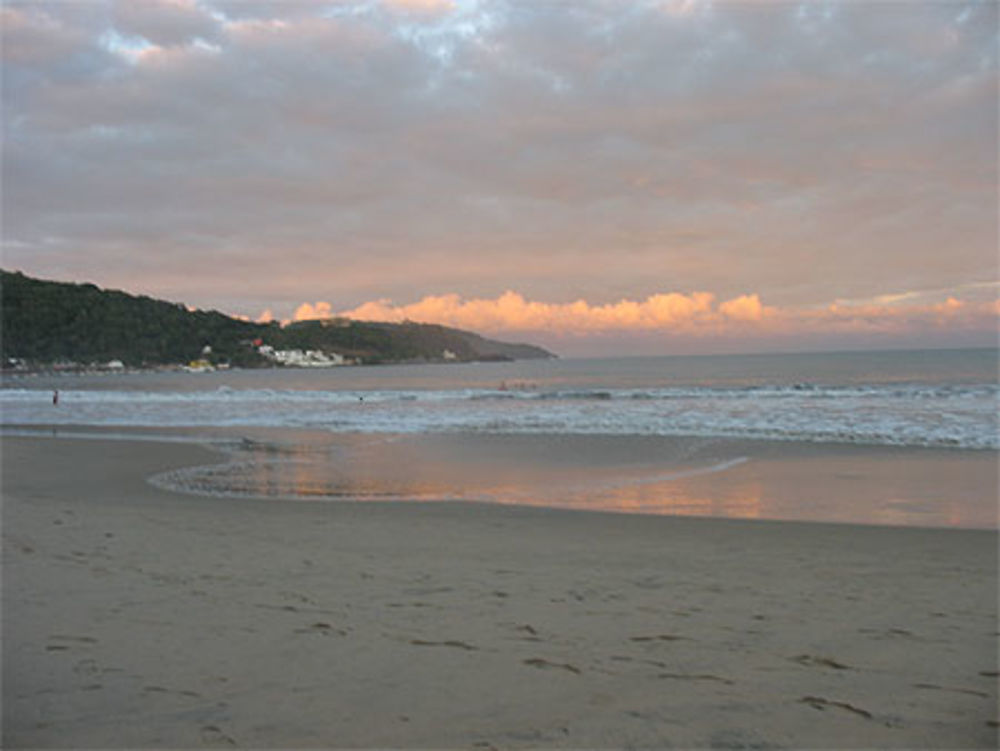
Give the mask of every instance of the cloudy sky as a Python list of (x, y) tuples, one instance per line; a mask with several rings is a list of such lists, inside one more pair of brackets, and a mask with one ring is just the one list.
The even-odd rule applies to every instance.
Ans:
[(357, 317), (435, 321), (547, 345), (567, 355), (995, 343), (998, 311), (998, 3), (994, 2), (711, 2), (707, 0), (377, 0), (324, 2), (205, 0), (15, 2), (3, 1), (3, 268), (52, 279), (91, 282), (245, 316), (286, 319), (348, 312)]

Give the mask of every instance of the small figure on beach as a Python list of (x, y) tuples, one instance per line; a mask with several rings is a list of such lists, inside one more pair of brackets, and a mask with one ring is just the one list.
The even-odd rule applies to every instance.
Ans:
[(52, 402), (53, 406), (58, 406), (59, 400), (59, 394), (58, 390), (54, 390), (53, 393), (52, 398)]

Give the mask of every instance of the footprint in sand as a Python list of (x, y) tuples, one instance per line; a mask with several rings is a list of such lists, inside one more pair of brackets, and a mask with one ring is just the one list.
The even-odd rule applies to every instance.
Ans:
[(789, 658), (792, 661), (807, 666), (826, 667), (839, 670), (849, 670), (853, 668), (828, 657), (804, 654)]
[(72, 646), (87, 646), (96, 644), (98, 640), (92, 637), (87, 636), (65, 635), (50, 635), (48, 638), (51, 643), (46, 646), (46, 650), (51, 652), (60, 651), (66, 651), (70, 650)]
[(804, 703), (818, 710), (822, 711), (829, 707), (835, 707), (863, 717), (867, 719), (873, 719), (872, 713), (868, 711), (845, 702), (830, 700), (823, 697), (807, 696), (799, 700), (800, 703)]
[(666, 673), (661, 673), (656, 676), (661, 679), (667, 679), (693, 681), (709, 681), (720, 682), (729, 685), (734, 685), (734, 681), (726, 678), (709, 674)]
[(540, 642), (544, 640), (538, 635), (537, 630), (529, 624), (523, 624), (515, 627), (516, 631), (523, 635), (519, 637), (522, 641)]
[(462, 641), (455, 640), (435, 641), (430, 641), (419, 639), (411, 639), (410, 644), (418, 646), (440, 646), (456, 648), (468, 651), (478, 651), (479, 648)]
[(881, 629), (867, 628), (862, 628), (857, 631), (863, 634), (874, 636), (876, 639), (895, 638), (917, 638), (913, 632), (906, 629), (898, 628)]
[(567, 663), (557, 663), (541, 658), (530, 658), (523, 660), (524, 664), (541, 669), (561, 669), (576, 674), (582, 674), (581, 670), (575, 666)]
[(688, 637), (672, 634), (657, 634), (659, 635), (639, 636), (630, 637), (629, 641), (636, 642), (673, 641), (686, 640)]
[(142, 690), (144, 694), (158, 693), (179, 695), (194, 698), (201, 698), (201, 695), (197, 692), (190, 690), (174, 690), (155, 685), (151, 685), (149, 686), (144, 686)]
[(935, 684), (925, 683), (913, 684), (915, 688), (926, 690), (935, 690), (965, 694), (985, 698), (990, 698), (990, 694), (978, 690), (959, 687), (948, 687)]
[(201, 738), (203, 743), (218, 746), (237, 746), (237, 741), (216, 726), (212, 725), (208, 725), (201, 728)]
[(296, 629), (294, 633), (311, 633), (315, 634), (347, 636), (349, 632), (345, 629), (337, 628), (326, 622), (316, 622), (305, 628)]

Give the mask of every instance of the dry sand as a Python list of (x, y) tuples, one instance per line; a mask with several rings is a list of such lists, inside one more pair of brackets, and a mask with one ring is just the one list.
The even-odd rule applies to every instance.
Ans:
[(997, 534), (992, 531), (936, 530), (636, 516), (466, 504), (290, 503), (181, 496), (151, 487), (145, 479), (159, 470), (220, 460), (218, 455), (193, 445), (8, 436), (3, 442), (3, 747), (418, 747), (483, 749), (537, 747), (908, 747), (995, 747), (997, 742)]

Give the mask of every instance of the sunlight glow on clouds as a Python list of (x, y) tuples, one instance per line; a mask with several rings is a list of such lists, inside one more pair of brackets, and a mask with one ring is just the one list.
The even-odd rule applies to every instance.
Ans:
[[(316, 302), (315, 305), (308, 303), (304, 303), (297, 308), (292, 319), (296, 321), (303, 320), (309, 320), (329, 318), (333, 316), (332, 306), (327, 302)], [(270, 311), (265, 311), (265, 313), (270, 313)]]
[[(893, 302), (858, 304), (833, 303), (824, 307), (786, 308), (765, 305), (756, 293), (717, 302), (716, 296), (707, 292), (653, 294), (643, 300), (623, 299), (615, 303), (595, 305), (581, 299), (568, 303), (550, 303), (530, 300), (515, 291), (508, 291), (494, 299), (466, 299), (456, 294), (428, 296), (412, 304), (397, 305), (388, 300), (371, 301), (350, 310), (339, 311), (336, 315), (357, 320), (433, 323), (494, 334), (533, 332), (578, 336), (596, 333), (631, 332), (658, 332), (696, 336), (714, 336), (738, 333), (777, 334), (789, 336), (830, 333), (906, 333), (928, 328), (967, 327), (996, 328), (1000, 301), (965, 302), (952, 296), (938, 303), (912, 304)], [(329, 302), (303, 303), (295, 312), (294, 321), (332, 317), (333, 306)], [(883, 299), (909, 300), (909, 295), (882, 296)]]
[[(890, 331), (889, 320), (961, 327), (996, 289), (972, 288), (998, 278), (997, 2), (965, 1), (591, 0), (551, 3), (522, 0), (86, 0), (9, 0), (0, 4), (3, 132), (2, 265), (44, 278), (87, 281), (205, 307), (250, 311), (268, 308), (281, 320), (307, 299), (301, 318), (344, 309), (540, 331), (773, 331), (816, 324), (868, 326)], [(950, 294), (963, 306), (935, 310)]]
[(495, 299), (464, 299), (456, 294), (426, 297), (415, 304), (396, 306), (387, 300), (369, 302), (339, 315), (362, 320), (414, 321), (439, 323), (455, 327), (486, 331), (541, 331), (576, 332), (618, 330), (625, 329), (646, 330), (685, 325), (712, 315), (714, 295), (698, 291), (689, 295), (674, 293), (653, 295), (640, 302), (625, 300), (612, 304), (592, 305), (582, 299), (570, 303), (556, 304), (526, 300), (520, 293), (508, 291)]

